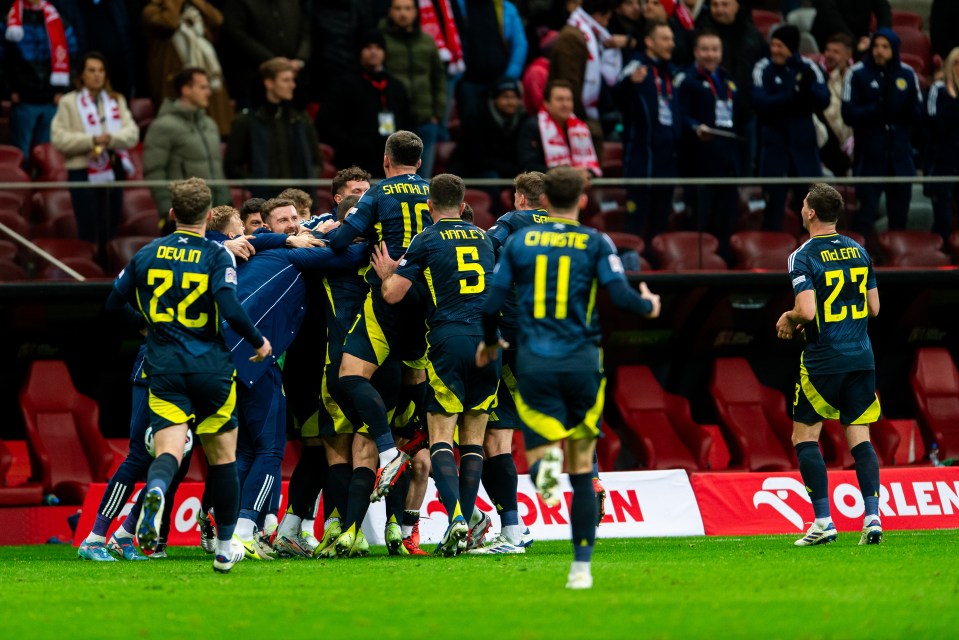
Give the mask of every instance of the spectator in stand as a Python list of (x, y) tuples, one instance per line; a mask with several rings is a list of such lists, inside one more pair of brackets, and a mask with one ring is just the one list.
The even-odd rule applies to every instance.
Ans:
[(959, 3), (954, 0), (933, 0), (930, 12), (928, 25), (933, 53), (944, 59), (949, 55), (954, 48), (959, 47)]
[(464, 177), (487, 178), (508, 178), (521, 172), (517, 153), (519, 130), (528, 117), (522, 103), (520, 85), (516, 80), (504, 77), (492, 87), (490, 97), (478, 120), (463, 130), (453, 155), (450, 171)]
[(255, 96), (260, 95), (256, 74), (256, 70), (265, 62), (276, 57), (284, 57), (289, 59), (302, 85), (306, 76), (305, 66), (311, 55), (311, 26), (299, 0), (227, 0), (223, 5), (223, 33), (226, 44), (239, 55), (229, 57), (228, 77), (238, 108), (250, 107)]
[(456, 0), (417, 0), (421, 30), (434, 40), (446, 71), (446, 81), (447, 91), (446, 108), (440, 123), (440, 139), (449, 140), (448, 124), (454, 100), (455, 87), (465, 71), (465, 62), (462, 41), (457, 27), (453, 4)]
[(182, 67), (195, 67), (204, 69), (209, 79), (211, 92), (208, 112), (217, 124), (222, 138), (229, 133), (234, 114), (223, 76), (221, 65), (212, 41), (223, 22), (223, 14), (210, 2), (203, 0), (152, 0), (143, 8), (142, 21), (147, 40), (149, 67), (147, 82), (150, 97), (157, 106), (165, 99), (173, 96), (172, 78)]
[[(209, 103), (210, 89), (208, 79), (204, 70), (193, 67), (186, 67), (178, 72), (174, 78), (174, 88), (179, 99), (167, 99), (162, 105), (156, 118), (148, 130), (144, 140), (143, 168), (145, 180), (177, 181), (195, 177), (206, 179), (223, 180), (224, 176), (220, 152), (220, 139), (216, 123), (204, 112)], [(168, 187), (152, 187), (151, 192), (161, 219), (166, 220), (171, 207), (171, 195)], [(224, 186), (215, 186), (211, 188), (213, 195), (213, 205), (226, 204), (231, 200), (229, 190)]]
[(418, 10), (414, 0), (392, 0), (388, 16), (379, 26), (385, 37), (387, 70), (405, 86), (410, 99), (410, 110), (414, 124), (413, 131), (422, 139), (424, 147), (419, 174), (428, 179), (432, 176), (440, 123), (446, 113), (447, 85), (447, 75), (434, 39), (421, 30), (418, 20)]
[(386, 140), (393, 132), (412, 128), (408, 93), (400, 81), (385, 70), (385, 40), (381, 31), (369, 30), (360, 41), (360, 72), (341, 77), (332, 89), (317, 118), (317, 124), (321, 137), (335, 148), (338, 165), (356, 165), (376, 177), (383, 177), (383, 151)]
[[(320, 178), (323, 163), (315, 128), (308, 116), (292, 104), (296, 83), (294, 65), (286, 58), (274, 58), (259, 65), (265, 96), (263, 104), (254, 110), (244, 109), (234, 120), (227, 143), (224, 159), (224, 169), (230, 179), (287, 179), (291, 181)], [(276, 193), (276, 187), (251, 187), (252, 196), (266, 198)]]
[[(924, 176), (959, 176), (959, 47), (952, 50), (945, 59), (943, 70), (943, 79), (934, 83), (930, 90), (926, 109), (928, 129), (931, 134), (927, 148)], [(924, 193), (932, 199), (934, 214), (933, 231), (941, 235), (947, 242), (953, 226), (953, 205), (956, 183), (924, 184)]]
[(134, 85), (139, 85), (134, 68), (133, 44), (131, 22), (127, 4), (132, 4), (122, 0), (54, 0), (53, 4), (57, 7), (60, 13), (72, 27), (76, 36), (77, 53), (83, 53), (94, 51), (101, 54), (110, 70), (111, 84), (114, 92), (122, 94), (128, 99), (132, 97), (134, 92)]
[[(675, 71), (670, 61), (674, 45), (672, 30), (665, 21), (647, 22), (643, 53), (636, 53), (622, 71), (616, 91), (617, 102), (623, 117), (623, 137), (624, 147), (623, 176), (630, 178), (670, 178), (678, 176), (677, 155), (680, 136), (680, 121), (674, 102), (673, 78)], [(628, 187), (626, 231), (649, 238), (665, 230), (672, 207), (673, 186)]]
[[(97, 52), (91, 52), (82, 57), (78, 89), (65, 94), (60, 100), (51, 127), (52, 145), (65, 156), (65, 164), (70, 182), (112, 183), (133, 174), (135, 169), (126, 150), (136, 145), (139, 139), (139, 131), (123, 96), (113, 91), (110, 84), (105, 58)], [(76, 218), (79, 238), (94, 243), (105, 243), (116, 234), (122, 214), (122, 191), (118, 189), (86, 189), (71, 189), (71, 200)]]
[[(922, 101), (917, 75), (909, 66), (901, 63), (899, 55), (900, 38), (890, 29), (880, 29), (873, 35), (871, 47), (861, 62), (855, 64), (847, 75), (843, 96), (842, 117), (853, 128), (855, 141), (854, 158), (854, 176), (916, 176), (911, 141), (911, 127), (921, 119)], [(856, 190), (859, 207), (855, 230), (868, 239), (872, 234), (881, 194), (885, 189), (889, 229), (902, 229), (906, 227), (911, 199), (911, 184), (858, 184)]]
[[(741, 91), (729, 73), (719, 65), (722, 59), (722, 41), (716, 33), (707, 30), (696, 32), (693, 48), (696, 64), (676, 79), (678, 109), (682, 119), (681, 175), (685, 177), (738, 178), (742, 176), (742, 140), (713, 133), (719, 131), (731, 135), (741, 135), (742, 127)], [(697, 220), (696, 229), (708, 231), (720, 240), (720, 254), (728, 261), (731, 257), (729, 238), (736, 228), (738, 220), (738, 187), (734, 185), (687, 187), (692, 197), (686, 199), (692, 206)]]
[(262, 208), (265, 200), (261, 198), (250, 198), (243, 202), (239, 212), (241, 220), (243, 224), (243, 233), (247, 235), (251, 235), (258, 229), (264, 226), (262, 215)]
[(491, 86), (503, 76), (517, 79), (521, 77), (526, 60), (527, 42), (522, 21), (515, 5), (507, 0), (450, 0), (457, 2), (458, 9), (456, 26), (462, 41), (464, 55), (465, 71), (456, 88), (456, 103), (460, 122), (472, 123), (478, 117)]
[(849, 34), (855, 43), (857, 58), (862, 56), (870, 47), (871, 19), (875, 17), (877, 29), (891, 28), (892, 24), (891, 6), (888, 0), (813, 0), (813, 5), (816, 10), (816, 15), (812, 25), (811, 32), (818, 42), (820, 48), (824, 48), (827, 39), (834, 34), (841, 32)]
[(19, 148), (27, 160), (34, 145), (50, 142), (50, 126), (56, 111), (56, 105), (63, 93), (69, 89), (72, 58), (76, 56), (77, 46), (73, 29), (59, 14), (53, 4), (44, 0), (15, 0), (0, 28), (2, 33), (4, 72), (11, 103), (10, 122), (10, 144)]
[(692, 15), (686, 5), (679, 0), (645, 0), (642, 13), (644, 24), (655, 21), (665, 21), (673, 31), (675, 47), (673, 53), (672, 62), (678, 68), (684, 68), (693, 63), (692, 46), (693, 32), (695, 25)]
[[(829, 92), (818, 64), (799, 56), (800, 31), (795, 25), (785, 24), (776, 28), (770, 36), (770, 55), (756, 63), (753, 74), (752, 103), (757, 113), (760, 130), (760, 159), (759, 168), (761, 177), (821, 177), (822, 171), (814, 123), (814, 113), (827, 107), (829, 103)], [(782, 229), (787, 189), (786, 185), (766, 185), (766, 206), (763, 226), (765, 230), (778, 231)], [(794, 193), (794, 203), (800, 202), (801, 195), (797, 189)]]
[(536, 118), (529, 118), (521, 125), (518, 135), (518, 159), (522, 171), (544, 171), (557, 166), (571, 166), (582, 169), (596, 176), (602, 175), (588, 126), (574, 115), (573, 89), (567, 81), (557, 80), (546, 84), (543, 105)]
[[(312, 59), (309, 63), (311, 68), (310, 76), (312, 93), (311, 98), (317, 100), (321, 103), (328, 97), (332, 97), (328, 90), (336, 85), (341, 76), (359, 73), (358, 53), (358, 43), (363, 34), (375, 26), (375, 21), (369, 11), (366, 3), (361, 0), (324, 0), (320, 2), (313, 2), (311, 15), (312, 43)], [(311, 10), (308, 3), (307, 10)]]
[(853, 45), (851, 36), (844, 33), (837, 33), (829, 38), (823, 51), (822, 62), (828, 75), (827, 81), (830, 97), (829, 107), (816, 115), (826, 124), (828, 139), (820, 151), (821, 157), (824, 166), (837, 176), (847, 176), (852, 165), (851, 159), (853, 146), (852, 129), (843, 121), (841, 112), (843, 86), (852, 61)]
[(722, 66), (730, 72), (739, 88), (749, 87), (752, 71), (756, 63), (767, 54), (768, 48), (762, 36), (753, 24), (751, 15), (747, 9), (742, 8), (737, 0), (710, 0), (708, 10), (701, 13), (696, 27), (710, 29), (719, 34), (723, 44), (723, 57)]
[(633, 53), (641, 46), (642, 36), (642, 8), (641, 0), (615, 0), (615, 10), (607, 28), (612, 35), (625, 36), (625, 45), (622, 50), (622, 54), (625, 60), (631, 58)]
[(616, 84), (623, 60), (619, 48), (627, 44), (625, 36), (612, 36), (607, 29), (612, 16), (614, 4), (613, 0), (584, 0), (583, 4), (572, 11), (566, 25), (561, 29), (553, 47), (549, 69), (549, 80), (564, 80), (573, 87), (574, 101), (574, 112), (578, 118), (586, 122), (592, 132), (594, 148), (600, 153), (604, 133), (600, 121), (600, 100), (604, 87)]

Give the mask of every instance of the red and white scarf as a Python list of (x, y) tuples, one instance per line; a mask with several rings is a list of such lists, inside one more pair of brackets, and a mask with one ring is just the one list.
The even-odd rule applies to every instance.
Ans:
[(455, 22), (450, 0), (438, 0), (443, 23), (441, 28), (432, 0), (418, 0), (420, 23), (422, 31), (435, 40), (441, 60), (448, 65), (448, 73), (452, 75), (465, 71), (465, 66), (461, 42)]
[[(77, 92), (77, 108), (86, 133), (92, 137), (104, 134), (104, 128), (101, 124), (96, 101), (85, 88)], [(116, 178), (108, 151), (104, 148), (99, 155), (90, 157), (87, 167), (88, 180), (95, 183), (114, 182)], [(106, 133), (113, 133), (119, 131), (123, 125), (118, 101), (105, 91), (100, 91), (100, 97), (103, 103)], [(126, 150), (118, 149), (114, 151), (121, 161), (128, 176), (133, 175), (135, 168)]]
[(582, 98), (587, 117), (595, 119), (599, 118), (598, 105), (602, 81), (611, 86), (615, 85), (623, 63), (621, 51), (615, 48), (606, 48), (604, 44), (611, 36), (607, 30), (582, 9), (578, 7), (571, 14), (567, 23), (580, 31), (585, 37), (588, 55), (582, 91)]
[[(38, 7), (28, 9), (43, 11), (46, 29), (50, 46), (52, 70), (49, 83), (54, 86), (67, 86), (69, 82), (70, 65), (69, 52), (63, 22), (55, 7), (45, 0), (41, 0)], [(8, 14), (5, 38), (11, 42), (19, 42), (24, 38), (23, 22), (24, 0), (15, 0)]]
[(695, 28), (693, 17), (681, 0), (661, 0), (661, 3), (668, 16), (675, 16), (686, 31), (691, 31)]
[(583, 167), (592, 171), (594, 175), (601, 177), (602, 173), (592, 140), (591, 132), (586, 124), (573, 115), (566, 121), (566, 135), (564, 136), (562, 129), (544, 107), (538, 114), (538, 123), (546, 165), (550, 168), (561, 166)]

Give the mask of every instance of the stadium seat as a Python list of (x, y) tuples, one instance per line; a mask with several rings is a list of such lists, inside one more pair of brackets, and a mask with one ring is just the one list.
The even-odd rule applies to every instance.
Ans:
[(436, 143), (433, 174), (448, 173), (450, 160), (456, 148), (456, 143), (452, 141), (441, 141)]
[(959, 230), (952, 232), (949, 237), (949, 242), (948, 240), (949, 247), (956, 262), (959, 263)]
[(685, 231), (663, 232), (652, 239), (652, 250), (660, 269), (670, 271), (719, 270), (727, 270), (728, 266), (722, 258), (716, 254), (719, 244), (717, 238), (711, 234), (703, 232)]
[(21, 205), (30, 201), (33, 191), (30, 176), (17, 166), (7, 165), (0, 165), (0, 182), (17, 183), (23, 183), (23, 187), (19, 188), (5, 189), (4, 191), (14, 197), (18, 198)]
[(17, 147), (0, 143), (0, 165), (8, 166), (21, 167), (23, 160), (23, 152)]
[(547, 57), (539, 57), (530, 62), (522, 74), (523, 100), (527, 113), (536, 115), (544, 101), (544, 90), (548, 80), (550, 63)]
[(34, 146), (31, 150), (30, 159), (29, 163), (31, 170), (36, 176), (37, 181), (45, 182), (58, 181), (66, 181), (67, 177), (67, 171), (65, 167), (65, 160), (63, 155), (53, 147), (51, 143), (44, 143)]
[(8, 485), (7, 476), (13, 461), (13, 455), (0, 439), (0, 507), (41, 505), (43, 495), (43, 488), (39, 483), (30, 482), (14, 485)]
[(943, 240), (941, 236), (932, 232), (912, 230), (895, 230), (883, 232), (879, 236), (879, 243), (887, 266), (942, 266), (950, 263), (949, 257), (941, 251)]
[(0, 239), (0, 259), (9, 260), (13, 261), (16, 257), (18, 252), (18, 246), (13, 242)]
[[(91, 259), (82, 257), (65, 257), (60, 260), (64, 265), (72, 269), (85, 278), (90, 279), (102, 279), (107, 277), (102, 267)], [(76, 281), (75, 277), (57, 265), (46, 263), (39, 269), (38, 278), (41, 280), (64, 281)]]
[(793, 235), (784, 232), (762, 231), (740, 231), (730, 236), (730, 245), (735, 257), (735, 269), (754, 269), (785, 270), (790, 253), (797, 248), (798, 243)]
[(758, 9), (753, 9), (752, 16), (753, 22), (757, 30), (762, 34), (764, 39), (768, 39), (769, 34), (773, 27), (783, 22), (782, 16), (777, 12)]
[(126, 176), (127, 180), (143, 180), (143, 143), (141, 142), (128, 150), (131, 161), (135, 168), (134, 174)]
[(156, 238), (152, 236), (125, 236), (118, 237), (108, 242), (106, 246), (107, 260), (110, 275), (117, 275), (132, 259), (136, 252), (144, 246)]
[(917, 30), (921, 30), (923, 21), (921, 15), (911, 11), (897, 10), (893, 9), (891, 13), (892, 17), (892, 24), (894, 28), (909, 28)]
[(141, 213), (145, 211), (153, 211), (155, 216), (159, 217), (156, 211), (156, 204), (152, 197), (150, 190), (146, 188), (129, 188), (123, 190), (123, 212), (124, 218)]
[(335, 204), (333, 197), (328, 190), (323, 189), (317, 192), (314, 202), (314, 212), (322, 214), (323, 213), (331, 213)]
[(613, 231), (607, 231), (606, 234), (608, 236), (619, 251), (626, 250), (632, 250), (641, 255), (645, 249), (645, 243), (642, 237), (633, 234)]
[[(0, 208), (0, 222), (14, 232), (24, 237), (31, 237), (29, 225), (25, 219), (21, 216), (18, 210), (10, 210)], [(5, 231), (0, 230), (0, 238), (6, 237)]]
[(902, 53), (900, 57), (902, 62), (910, 66), (917, 73), (921, 89), (925, 78), (926, 70), (928, 65), (928, 61), (913, 53)]
[(0, 258), (0, 282), (13, 282), (22, 281), (27, 279), (26, 273), (22, 267), (13, 261), (8, 259)]
[(124, 215), (120, 227), (117, 232), (117, 236), (148, 236), (159, 237), (159, 224), (160, 221), (155, 210), (147, 210), (130, 216)]
[(66, 190), (39, 190), (33, 197), (37, 223), (33, 230), (33, 236), (39, 238), (77, 238), (78, 230), (70, 193)]
[(928, 450), (933, 441), (938, 445), (941, 459), (959, 457), (959, 373), (948, 350), (940, 347), (918, 349), (916, 354), (909, 381), (918, 410), (918, 421)]
[(861, 246), (865, 247), (865, 239), (862, 235), (857, 232), (850, 230), (842, 230), (837, 232), (838, 233), (851, 239)]
[(490, 212), (492, 203), (490, 195), (485, 190), (466, 188), (464, 199), (472, 207), (474, 214), (474, 223), (482, 229), (487, 229), (495, 223), (495, 219)]
[(782, 471), (795, 468), (797, 464), (795, 452), (791, 442), (792, 422), (786, 411), (786, 403), (783, 394), (760, 384), (746, 359), (739, 357), (717, 359), (713, 365), (709, 386), (709, 390), (730, 444), (733, 462), (751, 471)]
[(243, 202), (251, 197), (250, 192), (240, 187), (230, 187), (231, 197), (231, 203), (238, 211), (242, 206)]
[(683, 469), (689, 472), (708, 469), (707, 461), (712, 438), (707, 432), (692, 420), (688, 401), (680, 396), (666, 393), (648, 367), (641, 365), (619, 366), (616, 375), (616, 382), (613, 397), (628, 432), (636, 439), (639, 450), (633, 452), (650, 469)]
[(139, 127), (143, 127), (145, 122), (149, 122), (154, 119), (155, 113), (152, 101), (147, 98), (135, 98), (129, 101), (129, 107), (134, 120)]
[(328, 162), (335, 165), (335, 161), (334, 163), (336, 153), (334, 148), (330, 145), (325, 143), (320, 142), (319, 145), (320, 150), (323, 156), (324, 162)]
[[(46, 237), (44, 238), (36, 238), (34, 242), (36, 246), (53, 256), (60, 259), (67, 258), (86, 258), (91, 260), (95, 260), (97, 251), (97, 247), (93, 243), (73, 238), (58, 238)], [(36, 260), (38, 264), (47, 262), (37, 255)]]
[[(601, 152), (600, 165), (603, 171), (603, 177), (607, 178), (616, 177), (621, 177), (623, 174), (623, 146), (621, 142), (608, 141), (603, 143)], [(625, 196), (622, 201), (625, 202)]]
[(620, 453), (622, 445), (621, 440), (617, 433), (609, 426), (605, 420), (601, 420), (601, 427), (602, 436), (596, 442), (597, 461), (601, 472), (610, 472), (616, 470), (616, 461)]
[(914, 28), (894, 27), (894, 31), (901, 39), (900, 53), (914, 55), (923, 60), (927, 69), (931, 58), (931, 44), (928, 37), (921, 31)]
[(627, 204), (627, 191), (625, 188), (611, 187), (592, 187), (588, 193), (588, 200), (585, 214), (590, 214), (600, 213), (605, 216), (616, 217), (621, 219), (625, 217)]
[(110, 447), (99, 431), (99, 409), (96, 402), (76, 391), (65, 363), (58, 360), (40, 360), (31, 363), (26, 381), (18, 396), (25, 424), (33, 477), (41, 481), (44, 492), (56, 494), (62, 504), (82, 504), (90, 482), (105, 482), (113, 457)]
[(335, 176), (338, 171), (338, 167), (328, 161), (324, 161), (321, 173), (321, 179), (331, 179)]

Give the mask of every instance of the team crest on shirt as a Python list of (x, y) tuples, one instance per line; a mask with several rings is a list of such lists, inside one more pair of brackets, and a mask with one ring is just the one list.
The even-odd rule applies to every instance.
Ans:
[(898, 78), (896, 81), (896, 87), (900, 90), (904, 91), (907, 87), (907, 83), (905, 79), (903, 78)]
[(735, 91), (737, 90), (736, 84), (732, 81), (730, 79), (727, 83), (730, 90)]
[(228, 267), (225, 272), (225, 281), (230, 284), (237, 285), (237, 273), (235, 269), (231, 267)]

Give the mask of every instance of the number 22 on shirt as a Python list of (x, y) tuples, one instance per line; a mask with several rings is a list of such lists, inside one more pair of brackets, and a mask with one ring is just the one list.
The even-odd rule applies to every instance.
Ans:
[(190, 328), (202, 328), (207, 324), (208, 314), (202, 311), (196, 318), (190, 318), (188, 314), (188, 307), (207, 291), (209, 278), (207, 274), (188, 272), (183, 273), (180, 285), (181, 289), (193, 289), (177, 304), (175, 312), (172, 307), (160, 307), (161, 299), (174, 285), (175, 273), (170, 269), (149, 269), (147, 275), (147, 284), (155, 287), (149, 305), (149, 315), (151, 323), (172, 322), (177, 321), (184, 326)]

